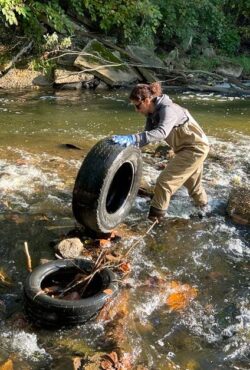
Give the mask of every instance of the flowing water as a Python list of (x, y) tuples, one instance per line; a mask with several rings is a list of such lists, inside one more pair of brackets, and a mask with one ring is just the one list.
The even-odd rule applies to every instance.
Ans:
[[(202, 219), (190, 217), (194, 209), (184, 189), (180, 189), (172, 199), (167, 218), (136, 246), (131, 255), (132, 270), (128, 280), (130, 288), (128, 292), (129, 308), (127, 312), (126, 342), (132, 353), (134, 363), (143, 365), (150, 369), (186, 369), (190, 370), (249, 369), (250, 313), (248, 290), (249, 286), (249, 227), (233, 224), (225, 215), (225, 209), (231, 187), (241, 183), (249, 186), (250, 98), (223, 97), (219, 95), (185, 93), (173, 96), (175, 101), (188, 108), (201, 124), (208, 135), (215, 155), (206, 160), (204, 172), (204, 184), (208, 192), (211, 215)], [(101, 138), (114, 134), (128, 134), (143, 129), (144, 118), (137, 114), (128, 103), (128, 92), (122, 91), (97, 93), (91, 92), (22, 92), (0, 94), (0, 214), (1, 226), (0, 235), (1, 273), (7, 275), (12, 283), (11, 287), (0, 283), (0, 363), (11, 357), (15, 369), (72, 369), (72, 356), (107, 350), (103, 341), (105, 328), (102, 322), (91, 322), (75, 328), (49, 331), (31, 326), (19, 328), (15, 325), (16, 312), (23, 312), (22, 289), (27, 273), (25, 256), (23, 250), (24, 241), (28, 242), (33, 266), (39, 265), (41, 259), (55, 259), (51, 243), (66, 234), (75, 224), (71, 209), (72, 190), (77, 172), (87, 151)], [(121, 248), (127, 248), (145, 233), (150, 224), (147, 218), (149, 199), (138, 197), (130, 214), (125, 221), (128, 235), (123, 238)], [(169, 286), (164, 289), (147, 283), (156, 277), (194, 287), (198, 294), (183, 310), (173, 310), (166, 303)], [(144, 175), (148, 182), (153, 184), (159, 172), (156, 168), (144, 161)], [(65, 143), (75, 144), (83, 150), (66, 149)]]

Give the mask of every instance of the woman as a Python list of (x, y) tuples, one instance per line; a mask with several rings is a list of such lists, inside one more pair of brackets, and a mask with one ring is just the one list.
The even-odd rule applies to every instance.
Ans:
[(190, 196), (194, 201), (196, 206), (203, 207), (207, 204), (207, 196), (201, 182), (203, 167), (203, 163), (209, 151), (209, 147), (208, 140), (200, 126), (194, 119), (187, 110), (176, 104), (166, 95), (162, 93), (160, 82), (155, 82), (150, 84), (139, 84), (134, 87), (130, 95), (130, 100), (134, 105), (137, 111), (146, 116), (146, 121), (145, 130), (141, 133), (130, 135), (113, 136), (112, 140), (116, 143), (125, 146), (133, 145), (141, 147), (150, 143), (165, 140), (175, 153), (174, 157), (169, 161), (165, 169), (162, 171), (157, 180), (149, 213), (149, 219), (161, 219), (165, 214), (168, 207), (171, 196), (183, 185), (186, 187)]

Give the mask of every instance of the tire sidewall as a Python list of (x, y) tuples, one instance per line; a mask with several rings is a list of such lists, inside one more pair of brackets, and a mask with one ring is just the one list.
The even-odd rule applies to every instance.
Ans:
[[(60, 299), (56, 299), (45, 294), (42, 289), (42, 282), (50, 275), (57, 272), (62, 269), (67, 269), (76, 266), (89, 274), (93, 266), (93, 262), (88, 260), (80, 259), (68, 260), (70, 259), (63, 259), (50, 262), (35, 268), (32, 273), (30, 273), (25, 282), (24, 289), (24, 293), (26, 301), (26, 305), (31, 313), (31, 315), (46, 326), (58, 326), (75, 324), (85, 322), (96, 314), (112, 296), (116, 295), (119, 286), (115, 280), (115, 275), (110, 269), (104, 268), (101, 273), (104, 284), (103, 290), (92, 296), (75, 301)], [(102, 291), (108, 289), (113, 293), (109, 295)]]
[[(99, 228), (108, 232), (122, 222), (129, 212), (138, 191), (139, 184), (140, 182), (142, 169), (141, 162), (140, 152), (134, 148), (128, 148), (122, 151), (115, 159), (113, 163), (110, 167), (104, 179), (97, 205), (97, 223)], [(115, 175), (123, 164), (128, 163), (131, 167), (133, 173), (129, 191), (126, 198), (125, 198), (121, 207), (119, 207), (117, 211), (113, 213), (109, 213), (106, 207), (107, 197), (110, 187)]]
[[(98, 233), (109, 233), (126, 217), (130, 210), (136, 197), (140, 184), (142, 173), (142, 164), (141, 151), (137, 148), (133, 146), (127, 147), (123, 147), (112, 142), (111, 138), (107, 138), (98, 142), (90, 151), (85, 158), (78, 172), (73, 191), (72, 207), (73, 213), (77, 221), (82, 225)], [(106, 206), (107, 198), (110, 186), (116, 175), (119, 170), (126, 162), (132, 167), (132, 176), (130, 188), (127, 194), (120, 194), (121, 197), (126, 195), (126, 199), (124, 199), (118, 209), (113, 212), (108, 212)], [(119, 197), (119, 188), (116, 196)]]

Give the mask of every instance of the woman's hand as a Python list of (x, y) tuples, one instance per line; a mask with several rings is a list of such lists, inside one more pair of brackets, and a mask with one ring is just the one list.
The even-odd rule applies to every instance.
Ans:
[(131, 146), (135, 146), (136, 144), (136, 139), (135, 135), (115, 135), (113, 136), (112, 137), (112, 141), (116, 144), (118, 144), (125, 147)]

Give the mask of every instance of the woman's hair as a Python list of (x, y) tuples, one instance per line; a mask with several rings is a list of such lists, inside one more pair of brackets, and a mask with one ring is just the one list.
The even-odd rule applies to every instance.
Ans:
[(145, 100), (147, 98), (153, 98), (162, 95), (162, 90), (160, 82), (154, 82), (150, 84), (137, 84), (132, 90), (129, 97), (130, 100), (139, 101)]

